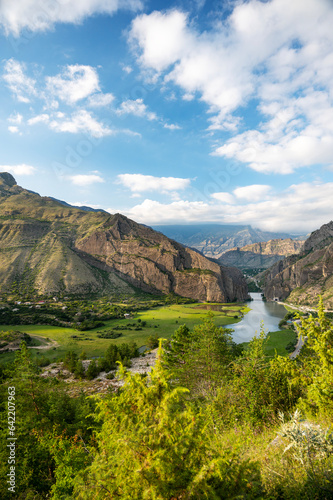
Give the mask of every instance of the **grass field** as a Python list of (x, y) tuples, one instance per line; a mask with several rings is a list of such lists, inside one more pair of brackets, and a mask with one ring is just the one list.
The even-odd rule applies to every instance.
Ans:
[[(250, 309), (244, 304), (201, 304), (189, 304), (181, 305), (175, 304), (142, 311), (135, 313), (131, 319), (118, 319), (106, 321), (104, 326), (89, 331), (81, 332), (71, 328), (64, 328), (52, 326), (34, 325), (24, 325), (12, 326), (0, 325), (0, 331), (15, 330), (25, 332), (32, 336), (36, 336), (40, 339), (44, 339), (58, 343), (57, 347), (52, 346), (48, 349), (32, 349), (32, 357), (44, 355), (53, 360), (63, 356), (67, 351), (71, 350), (79, 354), (84, 350), (88, 357), (100, 356), (104, 355), (106, 350), (111, 343), (119, 344), (125, 342), (135, 341), (139, 347), (145, 345), (149, 336), (157, 334), (159, 338), (169, 338), (180, 325), (185, 324), (190, 328), (201, 322), (207, 316), (208, 310), (215, 307), (223, 310), (211, 310), (216, 326), (226, 326), (240, 321), (242, 317)], [(135, 323), (139, 325), (138, 319), (147, 323), (141, 330), (121, 330), (122, 336), (116, 339), (97, 338), (98, 332), (111, 329), (117, 326), (124, 326)], [(0, 358), (2, 363), (10, 361), (14, 358), (14, 353), (2, 353)], [(73, 334), (77, 338), (72, 338)]]
[[(288, 344), (296, 338), (296, 333), (291, 330), (286, 329), (284, 330), (272, 332), (269, 332), (267, 340), (264, 347), (265, 353), (269, 357), (274, 357), (275, 353), (282, 356), (286, 356), (290, 354), (285, 348)], [(248, 344), (248, 342), (241, 344), (246, 347)]]

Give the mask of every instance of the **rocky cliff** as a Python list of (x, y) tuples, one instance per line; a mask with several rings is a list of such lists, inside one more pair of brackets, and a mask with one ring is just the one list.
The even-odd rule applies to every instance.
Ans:
[(318, 295), (322, 295), (324, 300), (325, 306), (331, 310), (333, 307), (333, 220), (329, 223), (324, 225), (318, 230), (313, 232), (305, 242), (299, 255), (291, 256), (277, 263), (271, 268), (267, 272), (265, 279), (264, 294), (268, 300), (274, 300), (274, 298), (284, 299), (288, 302), (292, 303), (314, 305), (318, 304)]
[(300, 240), (296, 241), (289, 238), (285, 239), (274, 239), (267, 242), (262, 242), (256, 243), (239, 248), (232, 249), (226, 252), (218, 259), (221, 264), (229, 266), (234, 266), (241, 269), (250, 268), (256, 268), (267, 269), (284, 257), (299, 253), (303, 246), (304, 241)]
[(10, 174), (2, 173), (0, 179), (0, 293), (14, 292), (27, 295), (36, 294), (74, 294), (87, 295), (92, 293), (103, 294), (113, 292), (133, 293), (133, 286), (152, 293), (174, 293), (195, 299), (224, 302), (247, 299), (247, 287), (241, 272), (236, 269), (229, 269), (174, 241), (148, 227), (134, 222), (119, 214), (113, 215), (103, 212), (89, 212), (65, 205), (51, 198), (43, 197), (19, 187)]

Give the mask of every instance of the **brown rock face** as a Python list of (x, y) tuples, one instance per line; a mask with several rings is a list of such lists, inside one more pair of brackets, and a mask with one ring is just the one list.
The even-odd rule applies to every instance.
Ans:
[(264, 293), (268, 300), (274, 300), (274, 298), (285, 299), (291, 303), (314, 305), (318, 304), (318, 295), (322, 295), (327, 308), (333, 308), (333, 222), (330, 222), (311, 234), (309, 238), (304, 242), (303, 248), (299, 255), (289, 257), (277, 263), (269, 269), (266, 275)]
[(85, 295), (115, 293), (134, 293), (133, 286), (152, 293), (166, 293), (173, 292), (182, 296), (200, 300), (227, 302), (235, 300), (241, 301), (247, 299), (247, 284), (238, 269), (226, 268), (194, 251), (143, 225), (138, 224), (119, 214), (111, 215), (105, 212), (88, 212), (64, 205), (50, 198), (43, 198), (18, 186), (10, 174), (0, 174), (0, 293), (11, 292), (38, 294), (52, 294), (56, 293)]
[(247, 296), (247, 288), (241, 273), (235, 269), (231, 270), (224, 268), (195, 251), (185, 247), (146, 226), (138, 224), (118, 214), (111, 217), (104, 227), (85, 238), (79, 239), (75, 244), (75, 248), (81, 254), (82, 258), (90, 261), (90, 256), (105, 264), (106, 268), (115, 272), (119, 276), (132, 284), (149, 292), (161, 292), (166, 293), (173, 292), (182, 296), (220, 302), (238, 300), (245, 300)]
[(295, 241), (289, 238), (285, 239), (278, 239), (270, 240), (267, 242), (261, 242), (230, 250), (226, 252), (218, 259), (221, 264), (235, 266), (241, 268), (262, 268), (266, 269), (273, 265), (284, 257), (299, 253), (305, 241)]

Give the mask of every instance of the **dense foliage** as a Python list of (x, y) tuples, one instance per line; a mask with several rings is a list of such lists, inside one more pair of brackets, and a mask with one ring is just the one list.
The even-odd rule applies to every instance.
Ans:
[[(82, 393), (73, 398), (68, 395), (68, 385), (55, 379), (41, 379), (38, 367), (32, 363), (29, 351), (23, 343), (14, 365), (2, 371), (0, 453), (1, 499), (15, 498), (6, 486), (8, 470), (6, 445), (8, 436), (7, 409), (8, 387), (15, 387), (17, 420), (17, 466), (15, 499), (134, 499), (140, 500), (241, 499), (317, 500), (333, 498), (333, 435), (328, 429), (333, 419), (333, 328), (320, 303), (318, 315), (303, 319), (298, 331), (307, 341), (296, 360), (276, 355), (273, 359), (266, 357), (264, 349), (266, 338), (263, 332), (256, 336), (245, 350), (234, 344), (229, 330), (216, 327), (211, 317), (191, 330), (184, 325), (180, 326), (170, 341), (163, 341), (156, 365), (150, 376), (129, 374), (124, 367), (137, 352), (135, 345), (111, 345), (103, 357), (89, 364), (91, 379), (98, 370), (113, 370), (121, 360), (120, 376), (126, 381), (122, 388), (103, 396), (86, 397)], [(81, 359), (69, 352), (63, 362), (80, 377), (83, 355)]]

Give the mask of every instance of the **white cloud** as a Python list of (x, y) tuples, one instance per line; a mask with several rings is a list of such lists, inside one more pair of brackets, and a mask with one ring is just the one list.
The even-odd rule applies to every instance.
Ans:
[(189, 179), (169, 177), (157, 177), (148, 175), (138, 174), (121, 174), (117, 177), (119, 183), (129, 189), (134, 193), (140, 193), (149, 191), (168, 192), (182, 190), (189, 187), (191, 180)]
[(127, 100), (121, 103), (120, 107), (116, 111), (117, 115), (130, 114), (144, 118), (144, 117), (150, 120), (156, 120), (157, 116), (154, 112), (150, 112), (145, 104), (144, 105), (143, 99), (137, 99), (135, 100)]
[(102, 107), (107, 106), (113, 102), (115, 98), (113, 94), (109, 93), (103, 94), (104, 93), (99, 93), (97, 94), (91, 95), (88, 99), (88, 105), (91, 107)]
[(34, 125), (40, 123), (48, 123), (50, 119), (50, 116), (47, 114), (41, 114), (29, 119), (27, 123), (29, 124), (27, 125)]
[(21, 124), (23, 120), (23, 116), (19, 113), (13, 113), (8, 119), (9, 122), (16, 124)]
[(217, 193), (214, 193), (210, 196), (214, 199), (215, 199), (220, 202), (224, 203), (231, 204), (235, 203), (235, 199), (232, 194), (225, 192), (221, 192)]
[[(147, 199), (125, 212), (127, 216), (139, 222), (147, 224), (156, 224), (171, 223), (175, 224), (202, 221), (208, 221), (220, 223), (250, 224), (263, 230), (281, 232), (304, 233), (317, 229), (323, 224), (329, 222), (332, 218), (332, 201), (333, 183), (302, 183), (297, 185), (293, 185), (282, 193), (268, 195), (266, 200), (242, 204), (228, 204), (228, 198), (222, 199), (222, 203), (199, 201), (176, 201), (169, 204)], [(230, 203), (234, 198), (230, 198)]]
[(133, 68), (127, 65), (123, 66), (122, 65), (122, 69), (126, 74), (130, 74), (133, 70)]
[(236, 188), (233, 192), (237, 199), (243, 199), (249, 201), (259, 201), (263, 199), (268, 197), (267, 196), (271, 190), (271, 187), (268, 185), (250, 185), (247, 186)]
[(3, 79), (8, 87), (16, 97), (19, 102), (28, 103), (30, 102), (31, 97), (36, 95), (36, 87), (35, 89), (36, 81), (33, 79), (28, 77), (25, 73), (26, 68), (25, 65), (13, 59), (10, 59), (4, 62), (4, 70)]
[[(25, 65), (13, 59), (5, 61), (4, 66), (5, 70), (3, 78), (7, 85), (19, 101), (28, 103), (33, 95), (35, 101), (31, 106), (30, 111), (35, 114), (27, 122), (29, 126), (41, 123), (46, 124), (50, 129), (56, 132), (78, 133), (83, 132), (95, 137), (102, 137), (114, 134), (118, 132), (140, 136), (141, 135), (126, 129), (122, 130), (113, 130), (104, 124), (89, 111), (83, 109), (82, 100), (87, 107), (94, 108), (106, 107), (115, 100), (113, 94), (100, 92), (99, 77), (96, 69), (90, 66), (82, 65), (69, 65), (63, 68), (62, 72), (54, 76), (39, 77), (38, 81), (27, 76)], [(15, 127), (23, 121), (23, 116), (17, 113), (10, 116), (8, 120), (11, 124), (9, 130), (14, 133), (18, 131)], [(73, 112), (69, 115), (59, 108), (60, 104), (66, 104), (74, 107)], [(155, 115), (147, 110), (143, 103), (141, 108), (136, 111), (143, 113), (150, 119), (154, 119)]]
[(333, 26), (333, 10), (331, 0), (276, 0), (266, 1), (250, 0), (236, 3), (230, 17), (215, 23), (214, 28), (200, 33), (186, 13), (176, 10), (140, 15), (133, 21), (129, 39), (137, 55), (144, 74), (148, 74), (156, 83), (160, 79), (162, 89), (169, 83), (178, 85), (184, 93), (183, 99), (198, 98), (207, 104), (207, 111), (212, 115), (208, 129), (212, 132), (223, 130), (235, 134), (243, 124), (237, 113), (242, 113), (250, 103), (258, 102), (258, 110), (263, 117), (257, 130), (250, 130), (238, 135), (216, 148), (215, 154), (240, 161), (259, 172), (288, 174), (298, 168), (319, 163), (332, 165), (333, 159)]
[(109, 128), (96, 120), (88, 111), (84, 110), (80, 110), (73, 113), (70, 118), (66, 117), (54, 119), (51, 121), (49, 125), (51, 129), (57, 132), (79, 133), (81, 132), (90, 134), (92, 136), (97, 138), (111, 135), (115, 132)]
[(180, 125), (174, 124), (169, 124), (165, 123), (164, 126), (164, 128), (166, 128), (170, 130), (179, 130), (183, 127), (178, 126)]
[(93, 174), (77, 174), (79, 175), (69, 176), (69, 178), (73, 184), (77, 186), (84, 187), (89, 186), (94, 183), (101, 183), (105, 182), (103, 178), (99, 175)]
[(19, 128), (16, 126), (9, 126), (8, 129), (11, 133), (17, 133), (19, 132)]
[(12, 166), (6, 165), (0, 165), (0, 171), (13, 173), (15, 175), (32, 175), (36, 172), (36, 168), (32, 166), (24, 164), (20, 164), (18, 165), (10, 165)]
[(87, 207), (85, 206), (95, 209), (102, 209), (101, 205), (90, 204), (89, 202), (69, 202), (70, 205), (78, 207)]
[(13, 33), (16, 37), (24, 29), (28, 29), (32, 31), (44, 31), (53, 27), (56, 22), (72, 23), (80, 23), (87, 17), (96, 14), (112, 14), (120, 9), (138, 10), (142, 8), (143, 3), (139, 0), (61, 0), (54, 2), (48, 2), (37, 0), (2, 0), (0, 6), (0, 25), (2, 25), (6, 34)]
[(100, 90), (99, 85), (99, 79), (96, 69), (90, 66), (77, 64), (75, 65), (69, 65), (64, 68), (61, 74), (59, 74), (53, 77), (48, 76), (46, 79), (46, 88), (48, 93), (71, 105), (75, 104), (78, 101), (88, 97)]

